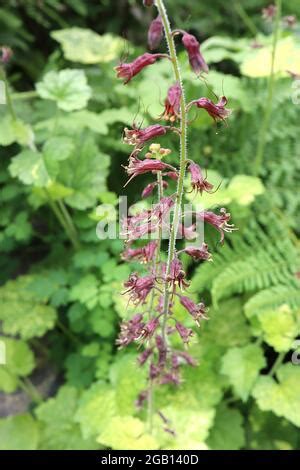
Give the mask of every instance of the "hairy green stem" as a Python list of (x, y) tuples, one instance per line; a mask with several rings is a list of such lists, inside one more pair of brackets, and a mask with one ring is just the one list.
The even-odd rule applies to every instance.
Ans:
[[(176, 247), (176, 239), (179, 223), (183, 193), (185, 172), (187, 157), (187, 125), (186, 104), (180, 69), (174, 41), (170, 24), (164, 4), (163, 0), (156, 0), (156, 5), (164, 26), (165, 36), (169, 51), (169, 53), (172, 63), (175, 80), (180, 84), (182, 92), (180, 103), (180, 160), (179, 173), (173, 219), (171, 226), (166, 273), (167, 276), (170, 271), (170, 265), (175, 255)], [(169, 305), (170, 291), (166, 282), (164, 289), (164, 311), (162, 327), (162, 336), (166, 344), (166, 327), (169, 310)]]
[(280, 22), (281, 14), (282, 0), (276, 0), (276, 15), (274, 28), (273, 35), (272, 52), (271, 61), (271, 68), (268, 82), (267, 97), (264, 112), (262, 124), (259, 135), (256, 154), (254, 165), (254, 174), (259, 176), (261, 169), (267, 140), (267, 136), (269, 128), (272, 111), (273, 98), (274, 94), (275, 78), (275, 68), (276, 52), (280, 31)]

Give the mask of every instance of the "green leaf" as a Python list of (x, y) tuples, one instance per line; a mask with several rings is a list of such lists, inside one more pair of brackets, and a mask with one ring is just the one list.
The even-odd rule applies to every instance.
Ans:
[(66, 197), (66, 202), (71, 206), (78, 209), (83, 210), (93, 206), (96, 202), (101, 191), (106, 190), (106, 178), (108, 171), (109, 161), (109, 157), (99, 151), (92, 136), (85, 132), (74, 139), (75, 150), (71, 156), (66, 160), (60, 162), (59, 171), (57, 181), (64, 186), (73, 190), (72, 194)]
[(150, 450), (158, 448), (158, 444), (154, 438), (154, 437), (147, 433), (145, 424), (140, 419), (129, 416), (116, 416), (111, 419), (107, 426), (98, 437), (97, 441), (102, 444), (115, 450)]
[(36, 450), (38, 445), (39, 437), (39, 432), (38, 423), (34, 420), (30, 414), (20, 414), (22, 415), (11, 416), (4, 419), (0, 419), (0, 450)]
[(86, 439), (82, 436), (80, 427), (74, 420), (74, 415), (76, 411), (78, 402), (78, 392), (74, 388), (67, 386), (63, 386), (59, 391), (55, 398), (51, 398), (38, 407), (35, 412), (42, 425), (41, 432), (41, 441), (40, 449), (45, 450), (90, 450), (98, 447), (92, 440)]
[(9, 170), (12, 176), (17, 178), (23, 183), (27, 185), (31, 185), (39, 187), (46, 187), (50, 180), (42, 155), (38, 152), (30, 150), (25, 150), (12, 158), (12, 162), (9, 166)]
[(221, 372), (227, 376), (230, 384), (233, 388), (238, 397), (245, 401), (246, 401), (254, 385), (260, 371), (265, 365), (265, 359), (261, 349), (258, 345), (250, 344), (246, 346), (238, 348), (238, 347), (229, 349), (226, 353), (222, 360)]
[(43, 336), (48, 330), (53, 328), (56, 320), (56, 311), (53, 307), (46, 305), (34, 295), (33, 291), (30, 290), (30, 286), (35, 277), (28, 275), (26, 276), (19, 276), (16, 280), (8, 281), (5, 285), (0, 288), (0, 300), (1, 304), (0, 319), (3, 323), (3, 331), (7, 334), (14, 335), (18, 334), (24, 339)]
[(80, 279), (78, 283), (73, 285), (70, 292), (70, 299), (74, 301), (78, 301), (85, 305), (88, 309), (92, 309), (96, 306), (98, 301), (98, 297), (99, 283), (97, 278), (92, 274), (88, 274)]
[(9, 115), (5, 115), (0, 121), (0, 145), (5, 146), (11, 145), (12, 143), (16, 142), (21, 145), (30, 147), (33, 146), (34, 140), (34, 135), (32, 130), (30, 126), (19, 119), (14, 119)]
[(5, 364), (0, 364), (0, 389), (7, 393), (10, 393), (16, 390), (18, 385), (18, 377), (24, 377), (30, 374), (35, 367), (34, 356), (28, 345), (23, 341), (5, 337), (0, 335), (0, 340), (4, 346), (4, 352)]
[(117, 414), (115, 391), (105, 383), (99, 382), (100, 383), (95, 383), (87, 390), (81, 396), (78, 409), (75, 416), (75, 421), (79, 423), (84, 437), (87, 438), (95, 437), (101, 433), (108, 425), (113, 417)]
[(43, 156), (45, 165), (48, 171), (52, 178), (56, 178), (56, 177), (59, 172), (59, 162), (65, 160), (70, 157), (72, 153), (75, 149), (74, 141), (70, 137), (64, 136), (59, 136), (57, 137), (52, 137), (46, 141), (43, 147)]
[(250, 448), (254, 450), (290, 450), (297, 449), (299, 430), (290, 423), (284, 419), (280, 419), (270, 412), (262, 412), (256, 407), (254, 407), (249, 416), (249, 424), (248, 435)]
[(91, 89), (87, 83), (86, 77), (83, 70), (75, 69), (65, 69), (59, 72), (52, 71), (47, 73), (44, 77), (43, 80), (36, 85), (37, 91), (40, 97), (44, 99), (54, 100), (59, 108), (65, 111), (72, 111), (81, 109), (86, 107), (88, 101), (91, 96)]
[(264, 340), (278, 352), (286, 352), (290, 350), (296, 337), (299, 333), (299, 327), (294, 314), (288, 305), (284, 305), (276, 310), (269, 310), (261, 312), (258, 317), (259, 323), (264, 336)]
[(89, 29), (85, 29), (77, 27), (73, 27), (51, 32), (51, 36), (62, 45), (63, 51), (66, 58), (71, 61), (87, 64), (96, 64), (102, 62), (109, 62), (119, 57), (126, 44), (125, 40), (110, 34), (100, 35)]
[(213, 429), (212, 427), (207, 443), (210, 448), (214, 450), (238, 450), (244, 446), (245, 442), (245, 438), (243, 426), (243, 418), (241, 414), (238, 410), (228, 408), (223, 404), (217, 408)]
[(272, 377), (266, 376), (261, 376), (257, 382), (252, 393), (253, 396), (256, 400), (258, 407), (263, 411), (271, 411), (280, 417), (284, 417), (289, 421), (299, 427), (300, 425), (300, 396), (299, 392), (300, 384), (300, 368), (290, 363), (281, 366), (276, 373), (277, 383)]

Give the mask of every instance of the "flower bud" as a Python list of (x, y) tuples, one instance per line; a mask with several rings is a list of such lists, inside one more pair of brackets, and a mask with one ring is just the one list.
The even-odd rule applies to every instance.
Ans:
[(150, 50), (154, 50), (158, 48), (163, 37), (163, 25), (162, 20), (160, 15), (158, 15), (158, 17), (151, 22), (148, 32), (148, 43)]

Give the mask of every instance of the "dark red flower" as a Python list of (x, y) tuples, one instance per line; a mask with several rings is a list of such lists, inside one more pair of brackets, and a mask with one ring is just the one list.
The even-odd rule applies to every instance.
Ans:
[(210, 193), (212, 192), (214, 186), (210, 183), (207, 181), (206, 177), (204, 177), (201, 169), (200, 166), (194, 163), (191, 163), (188, 169), (191, 175), (191, 181), (192, 189), (196, 191), (196, 192), (200, 192), (201, 196), (203, 193), (203, 191)]
[(139, 260), (143, 263), (147, 263), (153, 260), (156, 250), (157, 246), (157, 242), (156, 241), (152, 241), (143, 247), (141, 247), (134, 249), (130, 248), (130, 247), (126, 249), (122, 255), (122, 259), (126, 260), (130, 260), (135, 259)]
[(182, 92), (182, 91), (181, 87), (179, 83), (176, 83), (169, 88), (166, 100), (165, 101), (165, 108), (164, 112), (161, 117), (166, 120), (171, 122), (175, 122), (177, 118), (179, 118), (180, 107), (180, 103)]
[[(166, 277), (166, 281), (170, 283), (175, 287), (177, 284), (180, 289), (181, 289), (185, 288), (189, 286), (189, 284), (185, 279), (186, 274), (183, 268), (181, 261), (177, 258), (176, 258), (171, 261), (169, 274)], [(163, 272), (166, 268), (165, 265), (164, 267), (163, 265)]]
[(177, 351), (177, 356), (178, 354), (179, 358), (184, 360), (188, 365), (193, 366), (197, 366), (198, 363), (197, 362), (194, 358), (185, 351)]
[(141, 366), (145, 364), (153, 352), (153, 348), (147, 348), (139, 355), (138, 360), (138, 364)]
[(212, 255), (208, 252), (208, 246), (206, 243), (202, 243), (202, 245), (200, 248), (194, 247), (193, 246), (187, 247), (179, 252), (179, 253), (183, 252), (187, 254), (196, 260), (211, 260)]
[(157, 54), (145, 53), (138, 57), (130, 63), (125, 63), (118, 65), (115, 69), (117, 73), (117, 77), (124, 79), (124, 84), (126, 84), (135, 76), (142, 70), (146, 67), (155, 63), (158, 58), (167, 57), (163, 54)]
[(0, 63), (4, 64), (8, 64), (12, 58), (13, 52), (11, 48), (7, 46), (2, 46), (0, 49), (1, 54), (0, 59)]
[(154, 5), (154, 0), (143, 0), (144, 7), (145, 6), (150, 7)]
[(167, 350), (166, 345), (163, 339), (160, 335), (156, 335), (155, 339), (158, 352), (158, 364), (160, 367), (164, 367), (166, 363), (167, 357)]
[(157, 137), (165, 135), (167, 133), (168, 127), (159, 124), (155, 124), (142, 129), (129, 129), (125, 128), (124, 131), (125, 136), (124, 137), (124, 142), (130, 145), (139, 146), (143, 145), (144, 143)]
[(188, 53), (189, 60), (191, 67), (194, 71), (194, 72), (198, 74), (202, 72), (208, 73), (209, 69), (200, 51), (200, 45), (196, 38), (192, 35), (185, 32), (182, 37), (182, 42), (184, 46)]
[(160, 375), (161, 371), (161, 368), (158, 366), (152, 363), (150, 366), (149, 371), (149, 378), (152, 380), (156, 378)]
[(168, 372), (166, 373), (161, 377), (160, 384), (168, 384), (179, 385), (181, 381), (180, 382), (180, 377), (178, 373), (175, 371), (171, 371), (173, 372)]
[[(146, 198), (150, 196), (153, 192), (154, 188), (159, 184), (156, 182), (152, 183), (149, 183), (144, 189), (142, 193), (142, 198)], [(163, 181), (163, 187), (165, 190), (168, 186), (168, 183), (165, 181)]]
[(159, 16), (158, 14), (157, 18), (152, 21), (149, 28), (148, 33), (148, 43), (150, 50), (154, 50), (158, 48), (163, 37), (163, 31), (164, 33), (163, 24), (160, 14)]
[(127, 321), (123, 321), (121, 325), (121, 330), (118, 338), (116, 343), (120, 348), (126, 346), (139, 338), (142, 332), (145, 325), (143, 321), (143, 314), (136, 314), (131, 320)]
[(220, 121), (225, 121), (226, 118), (231, 114), (232, 110), (230, 109), (226, 109), (225, 106), (226, 106), (228, 101), (226, 97), (222, 96), (218, 102), (218, 103), (214, 104), (210, 99), (203, 97), (197, 100), (192, 101), (189, 105), (189, 106), (194, 105), (198, 107), (199, 108), (205, 109), (209, 115), (213, 118), (215, 122)]
[(147, 339), (152, 337), (159, 325), (159, 318), (157, 317), (152, 317), (144, 327), (141, 334), (141, 339)]
[(148, 275), (144, 277), (139, 277), (137, 273), (132, 273), (129, 277), (129, 279), (124, 283), (124, 287), (128, 289), (125, 292), (130, 294), (130, 300), (135, 304), (144, 303), (148, 295), (153, 288), (155, 283), (155, 279), (153, 275)]
[(180, 296), (180, 301), (181, 303), (184, 307), (193, 317), (198, 326), (200, 326), (200, 320), (209, 318), (206, 316), (207, 310), (207, 309), (204, 303), (201, 303), (203, 302), (197, 304), (189, 298), (185, 296)]
[(213, 226), (221, 233), (221, 237), (220, 242), (223, 243), (224, 239), (224, 232), (228, 232), (230, 233), (235, 230), (237, 230), (234, 226), (233, 224), (228, 224), (228, 220), (229, 221), (231, 217), (230, 213), (227, 213), (225, 208), (221, 208), (220, 211), (220, 215), (218, 215), (213, 212), (208, 211), (204, 211), (199, 213), (197, 213), (197, 217)]
[(182, 324), (178, 322), (176, 322), (176, 329), (184, 343), (188, 344), (190, 340), (190, 337), (192, 337), (194, 333), (193, 332), (190, 328), (187, 328)]
[(135, 406), (136, 406), (138, 410), (141, 410), (145, 402), (146, 401), (148, 400), (149, 392), (148, 390), (144, 390), (140, 392), (135, 402)]
[(171, 172), (164, 173), (163, 176), (166, 176), (175, 181), (179, 180), (178, 179), (178, 173), (174, 171), (169, 171)]
[(139, 175), (141, 175), (149, 172), (162, 171), (170, 167), (171, 166), (165, 163), (160, 160), (151, 159), (147, 159), (141, 160), (135, 157), (131, 157), (129, 161), (129, 165), (125, 168), (127, 173), (130, 177), (125, 186), (134, 178)]

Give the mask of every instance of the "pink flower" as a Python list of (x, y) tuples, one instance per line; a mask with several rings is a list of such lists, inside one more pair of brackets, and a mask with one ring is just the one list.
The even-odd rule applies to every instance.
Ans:
[(144, 143), (157, 137), (165, 135), (167, 133), (168, 127), (157, 124), (155, 124), (142, 129), (129, 129), (125, 128), (124, 131), (125, 136), (124, 137), (124, 142), (130, 145), (139, 146), (144, 144)]
[(189, 240), (195, 239), (197, 237), (197, 233), (195, 230), (196, 224), (192, 224), (191, 226), (187, 227), (186, 228), (183, 224), (179, 223), (178, 230), (178, 237), (183, 237)]
[(226, 118), (231, 114), (232, 110), (230, 109), (226, 109), (225, 106), (226, 106), (228, 101), (226, 97), (222, 96), (216, 105), (210, 99), (203, 97), (197, 100), (192, 101), (188, 106), (195, 105), (199, 108), (205, 109), (209, 115), (213, 118), (215, 122), (220, 121), (225, 121)]
[(148, 390), (144, 390), (140, 392), (135, 402), (135, 406), (136, 406), (138, 410), (141, 410), (146, 400), (147, 402), (148, 398), (149, 392)]
[(197, 364), (198, 364), (196, 360), (186, 352), (184, 351), (177, 351), (177, 356), (178, 354), (179, 358), (183, 359), (188, 365), (193, 366), (197, 366)]
[(196, 191), (196, 192), (200, 192), (201, 196), (203, 193), (203, 191), (210, 193), (212, 192), (214, 186), (210, 183), (207, 181), (206, 177), (203, 176), (200, 166), (194, 163), (191, 163), (188, 169), (191, 175), (191, 181), (192, 189)]
[(4, 64), (8, 64), (11, 59), (13, 55), (13, 53), (12, 49), (7, 46), (4, 46), (0, 47), (1, 56), (0, 57), (0, 63)]
[(171, 172), (164, 173), (163, 176), (167, 176), (168, 177), (174, 181), (177, 181), (178, 179), (178, 173), (174, 171), (169, 171)]
[(159, 203), (155, 205), (152, 211), (152, 215), (158, 218), (159, 221), (161, 221), (174, 205), (174, 200), (170, 197), (163, 197), (159, 202)]
[(136, 58), (133, 62), (129, 63), (125, 63), (118, 65), (115, 69), (117, 73), (117, 78), (124, 78), (124, 84), (126, 84), (135, 76), (142, 70), (146, 67), (155, 63), (158, 58), (164, 57), (166, 56), (162, 54), (158, 54), (144, 53), (144, 54)]
[(143, 247), (134, 249), (130, 248), (127, 248), (124, 252), (122, 256), (123, 259), (126, 260), (138, 259), (139, 260), (143, 263), (147, 263), (153, 260), (156, 250), (157, 246), (157, 242), (156, 241), (152, 241)]
[(153, 288), (155, 283), (155, 279), (153, 275), (148, 275), (143, 277), (139, 277), (137, 273), (132, 273), (129, 277), (129, 279), (124, 283), (124, 287), (128, 289), (123, 293), (130, 293), (130, 301), (137, 305), (137, 304), (144, 303), (148, 295)]
[(200, 45), (196, 38), (192, 35), (185, 32), (182, 37), (182, 42), (184, 46), (188, 53), (189, 60), (191, 67), (194, 71), (194, 72), (198, 74), (202, 72), (208, 73), (209, 69), (200, 51)]
[(268, 21), (272, 21), (276, 15), (277, 11), (277, 9), (276, 5), (272, 4), (271, 4), (265, 8), (262, 9), (262, 16), (264, 20)]
[(208, 251), (208, 246), (206, 243), (202, 243), (202, 245), (200, 248), (194, 247), (187, 247), (179, 252), (178, 253), (184, 252), (196, 260), (211, 260), (211, 255)]
[(148, 33), (148, 43), (150, 50), (154, 50), (158, 48), (163, 37), (163, 32), (164, 32), (162, 20), (160, 15), (158, 15), (157, 18), (152, 21), (149, 28)]
[(227, 213), (225, 208), (221, 208), (220, 211), (220, 215), (218, 215), (214, 213), (209, 211), (205, 211), (198, 213), (197, 212), (197, 217), (213, 226), (221, 233), (221, 237), (220, 242), (223, 243), (224, 239), (224, 232), (228, 232), (230, 233), (236, 229), (233, 224), (228, 224), (228, 220), (229, 221), (231, 217), (230, 213)]
[(179, 117), (180, 107), (180, 103), (182, 92), (181, 87), (179, 83), (176, 83), (169, 88), (166, 100), (165, 101), (165, 108), (164, 112), (161, 117), (166, 120), (170, 120), (170, 122), (174, 122)]
[(152, 337), (159, 325), (159, 318), (155, 317), (153, 317), (153, 318), (149, 320), (149, 322), (145, 325), (141, 334), (141, 338), (144, 339), (148, 339)]
[(190, 340), (190, 337), (192, 337), (194, 333), (193, 332), (190, 328), (187, 328), (182, 324), (178, 322), (176, 322), (176, 329), (184, 343), (188, 344)]
[(166, 363), (167, 357), (167, 349), (165, 343), (160, 335), (156, 335), (155, 339), (158, 353), (158, 364), (160, 367), (164, 367)]
[(156, 378), (160, 375), (161, 371), (161, 368), (152, 363), (150, 366), (149, 371), (149, 378), (152, 380)]
[(139, 355), (138, 360), (138, 364), (141, 366), (145, 364), (150, 356), (151, 356), (153, 352), (153, 348), (147, 348)]
[(201, 303), (203, 302), (197, 304), (189, 298), (185, 296), (180, 296), (180, 301), (184, 308), (191, 314), (195, 321), (198, 326), (200, 326), (200, 320), (204, 319), (208, 319), (206, 315), (207, 311), (207, 309), (204, 303)]
[(172, 372), (168, 372), (166, 373), (161, 377), (160, 384), (168, 384), (179, 385), (180, 383), (180, 379), (179, 374), (174, 371)]
[[(142, 193), (142, 198), (146, 198), (150, 196), (153, 192), (154, 188), (157, 186), (157, 182), (153, 182), (155, 183), (149, 183), (144, 189)], [(168, 186), (168, 183), (165, 181), (163, 181), (163, 187), (165, 190)]]
[(125, 168), (127, 173), (130, 177), (125, 186), (134, 178), (139, 175), (144, 174), (148, 172), (163, 171), (171, 166), (165, 163), (160, 160), (150, 159), (139, 160), (139, 159), (135, 157), (131, 157), (129, 161), (129, 165)]
[(123, 321), (121, 325), (121, 330), (118, 338), (116, 344), (121, 348), (131, 343), (139, 338), (144, 327), (143, 318), (143, 314), (136, 314), (131, 320), (127, 321)]

